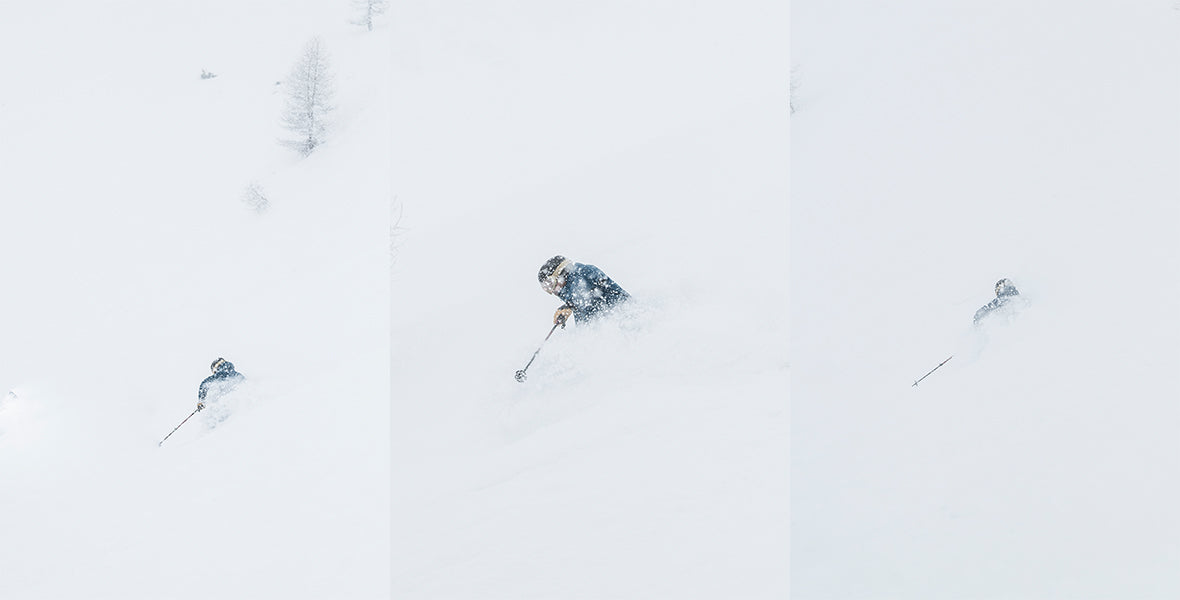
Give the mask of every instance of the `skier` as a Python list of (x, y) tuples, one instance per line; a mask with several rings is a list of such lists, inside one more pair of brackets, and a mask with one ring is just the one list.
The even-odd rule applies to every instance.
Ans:
[(219, 357), (211, 365), (212, 375), (202, 381), (199, 388), (197, 411), (203, 410), (206, 406), (206, 400), (214, 402), (229, 393), (245, 379), (243, 375), (237, 372), (231, 362)]
[(554, 313), (554, 324), (564, 327), (569, 317), (573, 316), (576, 323), (584, 323), (605, 314), (630, 298), (629, 294), (597, 267), (591, 265), (578, 263), (559, 255), (548, 260), (538, 272), (538, 278), (544, 291), (561, 299), (565, 303)]
[(1008, 279), (1005, 278), (998, 281), (995, 285), (996, 298), (991, 301), (976, 312), (974, 318), (974, 324), (979, 325), (981, 320), (998, 309), (1008, 304), (1017, 297), (1019, 293), (1013, 283)]

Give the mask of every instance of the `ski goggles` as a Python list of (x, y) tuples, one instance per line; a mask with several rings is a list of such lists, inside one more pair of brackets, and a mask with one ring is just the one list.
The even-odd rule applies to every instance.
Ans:
[(571, 262), (568, 258), (557, 266), (550, 275), (540, 282), (544, 291), (548, 293), (552, 294), (564, 287), (566, 280), (564, 272), (566, 268)]
[(550, 275), (544, 279), (541, 283), (543, 290), (548, 293), (553, 294), (564, 286), (565, 278), (559, 275)]

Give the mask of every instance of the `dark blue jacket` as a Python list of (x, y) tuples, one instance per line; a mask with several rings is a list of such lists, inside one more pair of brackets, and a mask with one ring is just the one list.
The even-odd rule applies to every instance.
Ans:
[(201, 382), (199, 390), (199, 401), (204, 401), (209, 396), (210, 401), (214, 401), (233, 390), (239, 383), (245, 379), (243, 375), (235, 371), (232, 363), (225, 361), (219, 366), (217, 371)]
[(630, 298), (627, 292), (595, 266), (575, 262), (565, 273), (565, 285), (554, 294), (564, 301), (566, 306), (572, 309), (575, 322), (584, 322)]

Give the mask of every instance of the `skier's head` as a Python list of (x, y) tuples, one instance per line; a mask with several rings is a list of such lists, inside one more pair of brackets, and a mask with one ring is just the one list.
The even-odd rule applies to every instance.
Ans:
[(211, 365), (211, 370), (214, 374), (228, 372), (232, 372), (234, 368), (233, 364), (223, 358), (218, 357)]
[(566, 272), (572, 261), (562, 256), (558, 255), (548, 260), (540, 269), (538, 273), (538, 279), (542, 287), (547, 293), (553, 294), (565, 286)]
[(1018, 294), (1017, 290), (1011, 280), (1005, 278), (998, 281), (995, 285), (995, 292), (997, 297)]

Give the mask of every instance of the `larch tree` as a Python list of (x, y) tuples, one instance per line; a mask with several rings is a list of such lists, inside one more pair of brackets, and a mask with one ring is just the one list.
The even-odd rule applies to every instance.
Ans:
[(282, 119), (284, 126), (294, 134), (293, 138), (281, 140), (283, 144), (307, 155), (324, 142), (329, 126), (328, 114), (333, 110), (334, 79), (330, 71), (326, 53), (319, 38), (313, 38), (306, 46), (302, 56), (287, 78), (285, 88), (287, 100)]

